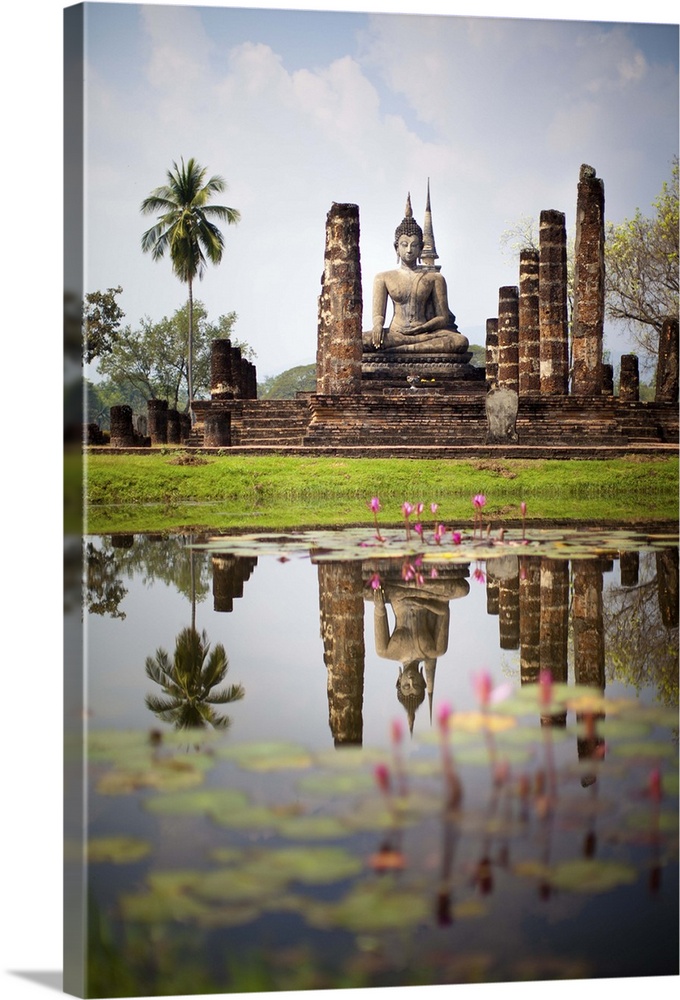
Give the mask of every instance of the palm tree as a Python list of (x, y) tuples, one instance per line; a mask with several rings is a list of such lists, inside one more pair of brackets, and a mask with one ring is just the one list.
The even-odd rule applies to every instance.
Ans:
[(190, 414), (193, 400), (193, 282), (196, 277), (202, 279), (208, 261), (217, 265), (222, 259), (224, 242), (222, 234), (212, 220), (216, 218), (233, 225), (239, 221), (240, 213), (234, 208), (208, 204), (210, 197), (226, 189), (226, 183), (222, 177), (216, 175), (205, 181), (206, 170), (191, 157), (186, 163), (182, 157), (180, 167), (173, 161), (173, 169), (167, 171), (167, 184), (153, 190), (141, 204), (142, 214), (158, 213), (158, 222), (143, 234), (141, 243), (143, 252), (151, 252), (154, 260), (160, 260), (168, 251), (171, 258), (173, 271), (180, 280), (188, 284), (189, 306), (188, 377), (188, 406)]
[(146, 706), (163, 721), (173, 723), (177, 729), (200, 728), (210, 725), (217, 729), (226, 729), (230, 723), (229, 718), (216, 712), (212, 706), (237, 701), (244, 697), (245, 691), (241, 684), (234, 684), (220, 691), (213, 691), (224, 679), (230, 666), (222, 644), (217, 644), (211, 653), (205, 630), (200, 633), (194, 628), (184, 628), (177, 637), (174, 655), (172, 663), (167, 652), (159, 647), (154, 657), (147, 657), (145, 667), (147, 676), (161, 686), (167, 698), (147, 695), (145, 699)]

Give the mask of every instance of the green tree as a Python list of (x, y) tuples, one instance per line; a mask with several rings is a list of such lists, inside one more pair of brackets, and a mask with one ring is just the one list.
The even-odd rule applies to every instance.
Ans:
[(316, 364), (312, 364), (293, 367), (275, 376), (269, 376), (258, 387), (258, 397), (265, 399), (293, 399), (298, 391), (316, 392)]
[(632, 219), (607, 226), (605, 248), (606, 276), (606, 309), (609, 318), (623, 322), (629, 329), (638, 347), (650, 361), (658, 353), (659, 335), (665, 318), (678, 315), (679, 262), (678, 157), (673, 160), (670, 182), (664, 182), (660, 194), (653, 204), (656, 213), (651, 217), (644, 217), (638, 208)]
[(218, 219), (232, 225), (240, 220), (240, 213), (234, 208), (208, 204), (212, 196), (227, 189), (223, 178), (216, 175), (205, 181), (206, 170), (191, 157), (186, 164), (181, 159), (181, 164), (173, 163), (173, 169), (167, 171), (167, 184), (154, 189), (142, 203), (140, 211), (144, 214), (158, 213), (158, 222), (142, 235), (142, 251), (151, 253), (154, 260), (162, 259), (166, 252), (170, 255), (173, 271), (179, 279), (188, 286), (189, 317), (187, 356), (188, 406), (190, 413), (194, 395), (193, 369), (193, 283), (196, 277), (202, 278), (208, 262), (219, 264), (222, 258), (224, 244), (223, 235), (211, 219)]
[[(137, 410), (139, 399), (146, 401), (153, 398), (166, 399), (171, 408), (182, 409), (188, 407), (189, 393), (186, 346), (189, 327), (191, 322), (189, 305), (185, 304), (170, 317), (163, 317), (158, 323), (145, 316), (138, 330), (134, 331), (128, 326), (120, 332), (110, 353), (101, 358), (98, 365), (99, 373), (104, 376), (109, 405), (115, 402), (128, 402)], [(233, 346), (239, 346), (245, 357), (253, 357), (254, 353), (248, 345), (232, 337), (231, 331), (237, 318), (234, 312), (221, 316), (214, 322), (209, 321), (204, 305), (198, 299), (192, 305), (194, 332), (194, 398), (208, 397), (210, 384), (211, 341), (215, 339), (230, 338)], [(119, 398), (115, 399), (112, 389), (118, 391)]]
[(84, 299), (82, 320), (85, 338), (83, 354), (84, 359), (88, 364), (96, 358), (111, 353), (120, 329), (121, 322), (125, 314), (116, 300), (116, 296), (122, 294), (122, 286), (114, 288), (108, 288), (105, 292), (97, 291), (87, 294)]
[(217, 644), (211, 653), (205, 630), (199, 633), (195, 628), (185, 628), (177, 636), (173, 661), (164, 649), (158, 648), (155, 657), (147, 657), (145, 666), (147, 676), (161, 687), (166, 697), (162, 698), (147, 694), (145, 701), (148, 708), (162, 721), (171, 722), (179, 729), (210, 727), (225, 729), (231, 724), (229, 718), (216, 712), (213, 706), (230, 703), (242, 699), (245, 693), (244, 688), (238, 683), (218, 691), (213, 690), (224, 681), (229, 668), (229, 663), (223, 644)]

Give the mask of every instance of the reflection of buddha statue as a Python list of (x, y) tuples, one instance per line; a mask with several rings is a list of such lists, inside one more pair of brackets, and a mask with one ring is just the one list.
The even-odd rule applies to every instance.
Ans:
[[(401, 665), (397, 685), (398, 699), (405, 706), (409, 719), (409, 730), (413, 728), (415, 712), (424, 699), (426, 690), (429, 696), (431, 709), (434, 680), (437, 658), (447, 651), (450, 616), (449, 600), (467, 595), (470, 584), (460, 575), (450, 579), (429, 579), (421, 585), (403, 582), (387, 582), (384, 587), (374, 591), (374, 629), (376, 652), (383, 658), (399, 661)], [(394, 627), (391, 632), (386, 609), (387, 602), (391, 605), (394, 615)]]
[[(469, 341), (457, 329), (455, 318), (449, 309), (446, 282), (433, 262), (437, 256), (431, 231), (429, 197), (429, 187), (426, 214), (426, 247), (424, 243), (423, 232), (413, 217), (409, 194), (406, 205), (405, 216), (395, 232), (395, 247), (400, 263), (399, 268), (378, 274), (375, 279), (373, 293), (373, 330), (364, 334), (364, 347), (410, 354), (458, 354), (467, 351)], [(393, 302), (394, 314), (388, 328), (384, 327), (388, 297)], [(428, 260), (428, 265), (418, 265), (420, 258)]]

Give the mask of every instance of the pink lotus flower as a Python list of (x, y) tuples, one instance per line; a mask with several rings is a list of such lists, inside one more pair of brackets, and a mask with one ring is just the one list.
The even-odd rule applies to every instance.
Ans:
[(430, 574), (429, 574), (431, 579), (437, 579), (439, 576), (437, 569), (434, 567), (430, 570)]
[(443, 734), (447, 734), (448, 732), (449, 722), (452, 711), (451, 706), (445, 702), (439, 708), (437, 712), (437, 721), (440, 729)]
[(527, 506), (526, 502), (522, 501), (520, 505), (520, 508), (523, 519), (526, 515), (527, 510)]
[(391, 787), (389, 768), (384, 764), (376, 764), (374, 771), (374, 775), (377, 783), (382, 792), (389, 795)]
[(545, 707), (552, 701), (553, 690), (553, 683), (552, 676), (549, 670), (541, 670), (539, 673), (539, 700), (541, 705)]
[(393, 720), (391, 724), (391, 734), (393, 743), (398, 744), (402, 742), (404, 730), (402, 724), (399, 720)]
[(374, 573), (370, 579), (370, 586), (374, 591), (380, 589), (381, 585), (381, 579), (379, 573)]
[(380, 511), (381, 507), (379, 499), (376, 495), (370, 500), (369, 505), (370, 508), (373, 513), (377, 513)]
[(369, 503), (369, 507), (373, 513), (375, 530), (375, 538), (379, 541), (385, 541), (379, 530), (377, 515), (381, 508), (379, 498), (376, 496), (371, 499)]
[(408, 519), (411, 515), (415, 509), (413, 505), (407, 501), (402, 504), (402, 511), (405, 518)]
[(411, 564), (407, 562), (402, 565), (402, 569), (401, 574), (403, 580), (407, 582), (413, 580), (415, 577), (415, 573), (414, 568)]
[(415, 524), (414, 523), (413, 529), (416, 534), (422, 539), (423, 533), (423, 528), (422, 524), (419, 522)]
[(473, 675), (472, 681), (476, 697), (482, 707), (487, 707), (490, 701), (493, 685), (491, 675), (487, 670)]
[(648, 786), (650, 797), (654, 802), (660, 802), (663, 795), (661, 773), (659, 769), (655, 767), (650, 774)]
[(486, 499), (485, 495), (481, 494), (476, 494), (473, 499), (472, 502), (476, 510), (481, 511), (486, 504)]
[(439, 505), (434, 502), (430, 504), (430, 509), (433, 515), (437, 512)]
[(436, 544), (441, 544), (441, 539), (445, 536), (447, 529), (443, 524), (439, 523), (435, 526), (434, 535), (434, 539)]
[(482, 569), (477, 566), (473, 572), (473, 579), (477, 582), (482, 584), (486, 582), (486, 577)]
[(416, 505), (415, 510), (419, 517), (422, 513), (424, 509), (424, 505), (421, 501)]
[(452, 531), (452, 540), (453, 544), (457, 545), (461, 543), (462, 537), (461, 533), (458, 531)]

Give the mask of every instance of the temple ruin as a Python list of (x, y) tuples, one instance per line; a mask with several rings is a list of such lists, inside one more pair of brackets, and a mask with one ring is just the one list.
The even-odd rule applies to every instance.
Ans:
[(604, 296), (604, 184), (590, 165), (581, 166), (576, 195), (576, 235), (571, 323), (569, 315), (565, 213), (554, 209), (540, 212), (539, 247), (520, 251), (517, 285), (497, 289), (495, 314), (486, 320), (485, 367), (474, 365), (468, 342), (449, 307), (448, 293), (434, 239), (429, 183), (422, 229), (413, 215), (410, 193), (393, 241), (399, 265), (374, 277), (371, 329), (362, 331), (364, 292), (361, 269), (359, 208), (353, 204), (333, 204), (327, 214), (324, 265), (318, 305), (316, 389), (289, 400), (257, 400), (256, 367), (225, 339), (212, 344), (210, 399), (193, 402), (194, 424), (159, 400), (149, 401), (145, 436), (134, 425), (127, 407), (112, 407), (110, 447), (123, 448), (179, 443), (186, 447), (237, 451), (421, 457), (455, 457), (476, 448), (517, 457), (601, 454), (671, 449), (678, 443), (678, 319), (669, 316), (660, 335), (655, 400), (641, 402), (637, 356), (622, 356), (619, 395), (614, 395), (612, 366), (603, 360)]

